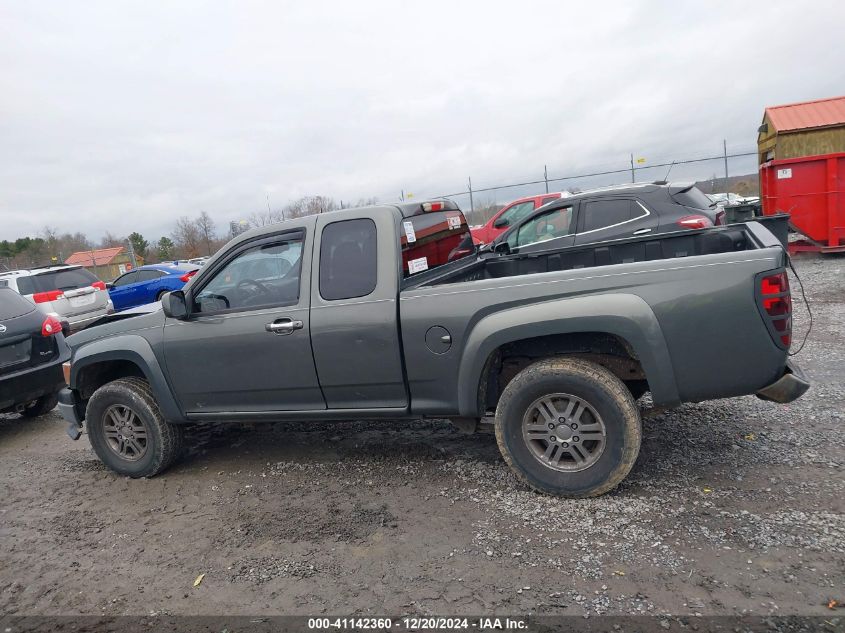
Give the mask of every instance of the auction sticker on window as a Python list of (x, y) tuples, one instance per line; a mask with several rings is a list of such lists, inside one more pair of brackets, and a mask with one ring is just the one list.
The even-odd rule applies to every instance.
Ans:
[(423, 257), (415, 259), (408, 261), (408, 269), (410, 274), (413, 274), (424, 271), (428, 269), (427, 257)]
[(449, 229), (459, 229), (462, 223), (460, 216), (447, 216), (447, 221)]
[(404, 230), (408, 243), (416, 242), (415, 230), (412, 222), (408, 221), (404, 221), (403, 226)]

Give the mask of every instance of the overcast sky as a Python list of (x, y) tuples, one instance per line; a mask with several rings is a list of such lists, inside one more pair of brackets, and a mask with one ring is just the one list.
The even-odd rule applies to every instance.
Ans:
[[(2, 2), (0, 6), (0, 240), (34, 234), (48, 224), (61, 232), (81, 230), (98, 241), (106, 230), (124, 235), (136, 229), (150, 240), (171, 232), (176, 217), (208, 211), (220, 226), (256, 211), (300, 196), (320, 194), (348, 200), (371, 196), (394, 201), (402, 188), (419, 196), (459, 192), (471, 175), (475, 187), (540, 178), (546, 163), (551, 176), (625, 167), (630, 151), (652, 162), (717, 154), (726, 138), (729, 151), (753, 150), (764, 106), (845, 94), (844, 2), (495, 2), (208, 2)], [(678, 174), (706, 178), (715, 168), (705, 165)], [(730, 165), (734, 173), (753, 171), (754, 158)]]

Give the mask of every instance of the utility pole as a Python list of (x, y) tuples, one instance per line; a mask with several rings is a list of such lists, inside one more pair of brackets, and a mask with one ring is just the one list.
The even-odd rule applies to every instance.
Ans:
[(128, 252), (130, 260), (131, 265), (133, 270), (137, 267), (137, 264), (135, 254), (134, 247), (131, 240), (127, 240)]
[(473, 192), (472, 190), (471, 177), (468, 177), (468, 188), (470, 199), (470, 209), (471, 213), (474, 213)]
[(90, 249), (89, 252), (91, 256), (92, 267), (94, 268), (94, 274), (100, 279), (99, 268), (97, 264), (96, 257), (93, 249)]
[(544, 165), (544, 171), (545, 191), (547, 193), (549, 193), (549, 185), (548, 178), (547, 165)]
[(724, 164), (725, 170), (725, 187), (724, 187), (726, 194), (728, 190), (728, 159), (726, 145), (726, 141), (727, 140), (723, 139)]
[(635, 175), (634, 158), (632, 153), (630, 156), (631, 174), (631, 178), (632, 178), (631, 182), (634, 183), (635, 181)]

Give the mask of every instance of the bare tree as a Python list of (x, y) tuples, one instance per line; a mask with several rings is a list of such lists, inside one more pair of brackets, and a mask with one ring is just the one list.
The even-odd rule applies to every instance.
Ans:
[(283, 212), (278, 210), (268, 210), (266, 211), (262, 211), (254, 212), (249, 216), (248, 221), (252, 226), (257, 228), (284, 221)]
[(465, 210), (465, 214), (470, 224), (479, 224), (483, 225), (501, 209), (503, 205), (496, 202), (495, 198), (491, 197), (489, 198), (480, 200), (475, 203), (473, 211)]
[(207, 255), (211, 255), (211, 249), (212, 241), (215, 240), (215, 223), (206, 211), (202, 211), (196, 222), (197, 227), (201, 236), (205, 243), (207, 251)]
[(199, 256), (199, 247), (202, 237), (199, 229), (196, 223), (192, 221), (186, 216), (181, 216), (177, 221), (176, 227), (172, 234), (176, 247), (184, 258), (190, 258)]
[(327, 212), (335, 210), (339, 207), (334, 199), (326, 196), (316, 195), (318, 196), (305, 196), (289, 203), (283, 209), (284, 215), (288, 219)]
[(108, 248), (120, 246), (124, 246), (127, 238), (116, 236), (109, 231), (107, 231), (101, 241), (100, 248)]

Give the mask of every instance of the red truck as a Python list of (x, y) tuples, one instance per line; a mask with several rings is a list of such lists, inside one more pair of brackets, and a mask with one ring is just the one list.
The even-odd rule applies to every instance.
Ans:
[(510, 227), (539, 207), (558, 199), (567, 194), (558, 192), (520, 198), (509, 203), (493, 216), (485, 225), (470, 227), (474, 244), (488, 244)]

